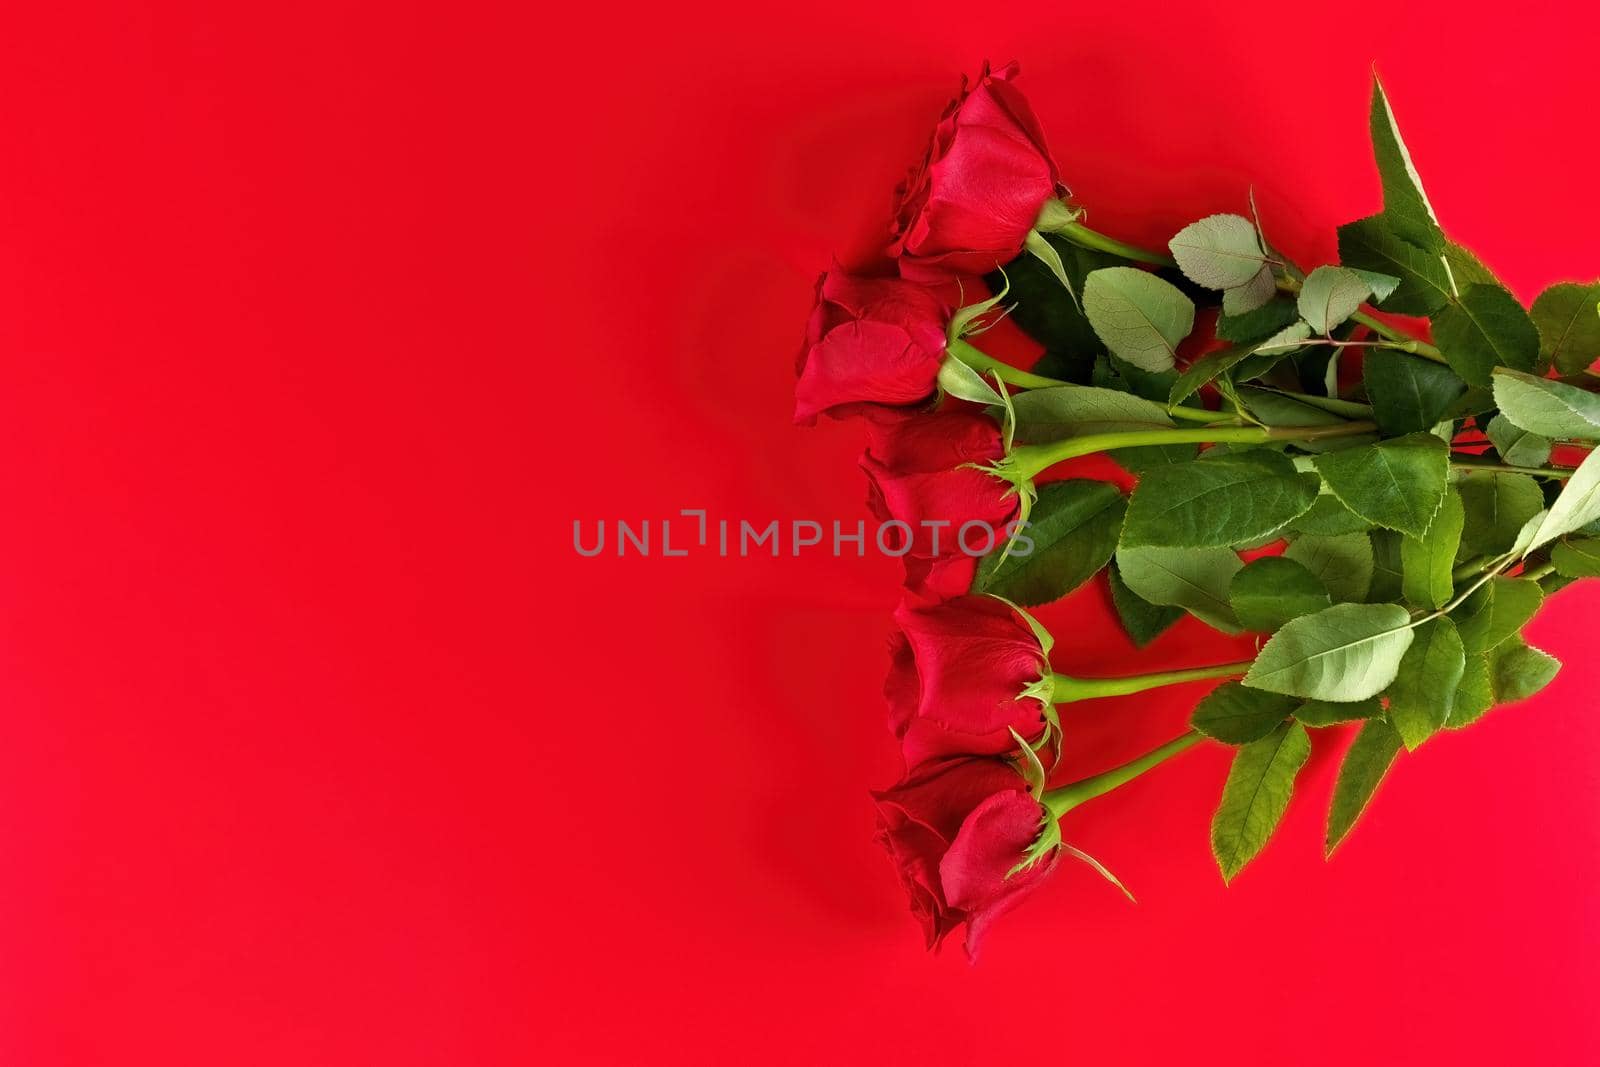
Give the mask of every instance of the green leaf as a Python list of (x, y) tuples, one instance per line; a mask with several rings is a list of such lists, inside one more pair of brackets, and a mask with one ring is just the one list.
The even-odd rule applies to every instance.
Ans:
[(1401, 547), (1403, 596), (1407, 601), (1420, 607), (1441, 608), (1453, 595), (1452, 574), (1464, 526), (1464, 508), (1461, 498), (1454, 492), (1448, 492), (1426, 536), (1419, 539), (1404, 535)]
[(1232, 578), (1244, 566), (1235, 553), (1225, 548), (1193, 549), (1124, 546), (1118, 549), (1116, 559), (1122, 579), (1133, 593), (1154, 605), (1180, 607), (1217, 629), (1230, 633), (1239, 631), (1228, 598), (1228, 591)]
[(1289, 620), (1330, 606), (1331, 600), (1322, 582), (1303, 565), (1283, 557), (1266, 556), (1247, 564), (1233, 578), (1228, 592), (1235, 615), (1243, 629), (1261, 632), (1273, 632)]
[(1322, 493), (1308, 510), (1291, 524), (1294, 531), (1303, 534), (1323, 536), (1335, 536), (1363, 532), (1371, 528), (1371, 524), (1345, 507), (1332, 493)]
[(1150, 273), (1129, 267), (1109, 267), (1091, 272), (1085, 281), (1083, 299), (1084, 309), (1097, 334), (1110, 351), (1135, 366), (1148, 371), (1161, 371), (1173, 367), (1177, 347), (1193, 328), (1195, 305), (1174, 286)]
[[(1535, 539), (1543, 522), (1549, 513), (1548, 508), (1538, 514), (1528, 522), (1518, 534), (1508, 554), (1520, 559), (1524, 557), (1532, 550)], [(1594, 532), (1586, 527), (1579, 527), (1587, 532)]]
[(1463, 676), (1458, 686), (1449, 719), (1446, 725), (1448, 729), (1458, 729), (1473, 723), (1494, 705), (1494, 698), (1490, 678), (1488, 657), (1484, 654), (1468, 652), (1465, 657)]
[(1374, 558), (1371, 540), (1365, 532), (1330, 536), (1306, 535), (1298, 537), (1286, 548), (1282, 557), (1301, 565), (1318, 579), (1335, 602), (1357, 602), (1366, 599), (1374, 571)]
[(1536, 298), (1532, 306), (1531, 315), (1540, 335), (1540, 358), (1542, 364), (1553, 364), (1561, 374), (1574, 374), (1587, 369), (1600, 355), (1600, 282), (1590, 284), (1562, 283), (1549, 287)]
[(1394, 350), (1372, 349), (1366, 353), (1363, 363), (1363, 378), (1377, 423), (1385, 435), (1394, 436), (1427, 431), (1443, 419), (1452, 406), (1467, 390), (1467, 384), (1447, 367)]
[(1497, 413), (1489, 421), (1484, 431), (1505, 463), (1521, 466), (1542, 466), (1549, 460), (1552, 450), (1551, 439), (1527, 431), (1515, 425), (1503, 415)]
[(1553, 679), (1560, 669), (1559, 661), (1540, 650), (1527, 645), (1519, 635), (1505, 641), (1489, 654), (1489, 676), (1495, 704), (1505, 704), (1527, 699), (1540, 691)]
[(1575, 532), (1600, 518), (1600, 448), (1589, 453), (1565, 484), (1560, 493), (1532, 534), (1530, 541), (1523, 549), (1524, 553), (1567, 534)]
[(1211, 692), (1197, 705), (1190, 724), (1202, 734), (1230, 745), (1244, 745), (1266, 737), (1289, 716), (1297, 702), (1289, 697), (1245, 687), (1236, 682), (1227, 682)]
[(1446, 724), (1452, 709), (1455, 695), (1464, 671), (1465, 655), (1461, 638), (1449, 617), (1439, 617), (1414, 628), (1414, 640), (1401, 661), (1397, 676), (1388, 691), (1390, 720), (1409, 750), (1414, 750)]
[(1265, 355), (1269, 354), (1284, 355), (1304, 346), (1303, 343), (1310, 337), (1310, 328), (1307, 323), (1296, 321), (1255, 346), (1254, 353)]
[(1258, 272), (1247, 282), (1224, 291), (1222, 301), (1222, 311), (1224, 315), (1234, 316), (1244, 314), (1260, 308), (1272, 300), (1277, 292), (1276, 276), (1271, 266), (1264, 263)]
[(1298, 320), (1299, 314), (1295, 302), (1289, 298), (1271, 300), (1247, 312), (1231, 313), (1225, 308), (1217, 323), (1216, 332), (1218, 337), (1224, 340), (1237, 343), (1248, 343), (1263, 340), (1272, 336)]
[(1301, 317), (1314, 333), (1326, 336), (1337, 326), (1346, 321), (1372, 294), (1372, 290), (1363, 277), (1353, 270), (1336, 266), (1318, 266), (1303, 282), (1297, 300), (1297, 306)]
[(1131, 474), (1140, 475), (1149, 470), (1192, 461), (1198, 452), (1197, 446), (1175, 445), (1164, 445), (1117, 449), (1107, 454), (1116, 464)]
[(1254, 224), (1241, 216), (1230, 214), (1217, 214), (1199, 220), (1183, 228), (1169, 241), (1169, 247), (1180, 269), (1192, 281), (1207, 288), (1222, 290), (1247, 285), (1265, 266), (1266, 257), (1261, 247)]
[(1544, 498), (1537, 481), (1527, 475), (1475, 470), (1463, 476), (1455, 485), (1463, 503), (1465, 518), (1461, 539), (1463, 556), (1496, 555), (1507, 552), (1524, 525), (1544, 508)]
[(1017, 439), (1030, 443), (1044, 443), (1087, 434), (1172, 427), (1173, 423), (1161, 404), (1121, 390), (1078, 385), (1025, 390), (1012, 397)]
[(1206, 354), (1190, 364), (1174, 384), (1168, 398), (1169, 405), (1178, 405), (1199, 389), (1254, 353), (1254, 349), (1246, 345), (1235, 345)]
[(1369, 533), (1373, 563), (1371, 579), (1364, 600), (1373, 603), (1391, 602), (1401, 599), (1403, 582), (1402, 535), (1390, 530), (1376, 529)]
[(1449, 277), (1441, 257), (1403, 239), (1394, 232), (1385, 216), (1375, 216), (1339, 226), (1338, 243), (1341, 263), (1345, 266), (1384, 273), (1400, 278), (1400, 284), (1383, 303), (1385, 310), (1410, 315), (1432, 315), (1454, 297)]
[(1378, 272), (1356, 268), (1347, 268), (1359, 276), (1371, 291), (1371, 299), (1373, 303), (1380, 304), (1396, 291), (1400, 283), (1400, 279), (1394, 276)]
[(1317, 613), (1297, 618), (1284, 625), (1264, 646), (1243, 680), (1246, 685), (1310, 699), (1354, 702), (1379, 694), (1394, 680), (1400, 661), (1414, 639), (1406, 609), (1394, 604), (1338, 604)]
[(1443, 248), (1443, 256), (1450, 269), (1450, 275), (1458, 290), (1463, 290), (1475, 284), (1501, 284), (1494, 274), (1472, 251), (1457, 243), (1447, 239)]
[(1543, 593), (1536, 581), (1497, 575), (1473, 593), (1456, 612), (1455, 616), (1464, 648), (1468, 653), (1487, 653), (1518, 632), (1537, 612), (1542, 603)]
[(1135, 594), (1122, 578), (1118, 566), (1113, 561), (1107, 568), (1109, 586), (1114, 608), (1124, 630), (1137, 647), (1144, 647), (1167, 630), (1185, 614), (1180, 608), (1152, 604)]
[(1308, 727), (1324, 727), (1380, 717), (1385, 713), (1379, 698), (1369, 698), (1363, 701), (1349, 702), (1319, 701), (1305, 701), (1294, 713), (1295, 719)]
[[(1166, 399), (1179, 374), (1172, 368), (1159, 372), (1151, 372), (1140, 369), (1113, 355), (1102, 355), (1095, 360), (1090, 382), (1096, 387), (1127, 393), (1155, 403), (1166, 416)], [(1125, 470), (1137, 474), (1151, 467), (1193, 460), (1199, 450), (1196, 444), (1149, 446), (1119, 449), (1111, 453), (1111, 458)]]
[(1253, 412), (1266, 423), (1273, 426), (1303, 426), (1334, 425), (1349, 421), (1340, 416), (1307, 403), (1301, 399), (1276, 390), (1256, 387), (1242, 387), (1238, 391), (1240, 397)]
[(1297, 472), (1293, 462), (1279, 452), (1255, 451), (1146, 470), (1132, 495), (1123, 529), (1123, 543), (1130, 546), (1219, 547), (1250, 543), (1280, 528), (1310, 507), (1318, 492), (1317, 476)]
[(1399, 752), (1402, 743), (1399, 733), (1384, 719), (1372, 719), (1363, 726), (1346, 753), (1337, 778), (1330, 808), (1325, 849), (1325, 854), (1330, 855), (1346, 836), (1364, 810)]
[[(1372, 408), (1367, 404), (1331, 395), (1285, 393), (1303, 403), (1346, 420), (1370, 420), (1373, 415)], [(1298, 441), (1296, 447), (1309, 450), (1314, 446), (1314, 442)], [(1363, 437), (1353, 436), (1346, 441), (1364, 441)]]
[(1096, 358), (1090, 384), (1096, 387), (1131, 393), (1159, 404), (1164, 402), (1179, 373), (1172, 367), (1157, 371), (1150, 371), (1136, 366), (1113, 354), (1107, 354)]
[(1545, 438), (1591, 440), (1600, 439), (1600, 397), (1570, 385), (1524, 373), (1502, 370), (1493, 375), (1495, 402), (1502, 416), (1517, 427)]
[(1467, 390), (1452, 406), (1446, 414), (1446, 419), (1464, 419), (1470, 417), (1484, 415), (1494, 410), (1492, 389), (1470, 385)]
[(1312, 462), (1329, 487), (1350, 510), (1378, 525), (1417, 537), (1424, 536), (1446, 493), (1449, 470), (1449, 446), (1431, 434), (1413, 434), (1367, 446), (1320, 455)]
[(1274, 372), (1280, 363), (1287, 357), (1293, 363), (1293, 355), (1272, 353), (1263, 355), (1258, 352), (1234, 367), (1227, 380), (1235, 385), (1264, 379)]
[(1374, 74), (1370, 118), (1370, 134), (1382, 186), (1385, 218), (1400, 237), (1428, 251), (1438, 253), (1443, 251), (1444, 237), (1379, 80)]
[(1453, 370), (1471, 385), (1490, 385), (1492, 373), (1497, 366), (1530, 371), (1538, 360), (1539, 334), (1527, 312), (1510, 292), (1498, 285), (1479, 283), (1466, 288), (1459, 299), (1448, 304), (1433, 317), (1434, 343), (1443, 353)]
[[(1021, 256), (1007, 264), (1003, 272), (994, 271), (984, 277), (990, 292), (998, 292), (1009, 284), (1010, 320), (1052, 353), (1092, 354), (1103, 348), (1081, 308), (1070, 298), (1063, 298), (1060, 283), (1048, 267), (1032, 256)], [(1124, 260), (1114, 255), (1085, 248), (1056, 235), (1046, 235), (1045, 239), (1056, 251), (1076, 292), (1082, 293), (1085, 277), (1095, 269), (1122, 264)], [(1037, 372), (1060, 378), (1059, 367), (1051, 366)]]
[(1600, 577), (1600, 539), (1585, 537), (1559, 543), (1554, 546), (1550, 557), (1557, 573), (1567, 578)]
[(1212, 849), (1225, 881), (1230, 881), (1250, 859), (1259, 853), (1279, 823), (1291, 797), (1295, 777), (1310, 754), (1310, 742), (1304, 727), (1297, 723), (1283, 723), (1267, 736), (1237, 750), (1211, 828)]
[(1097, 573), (1113, 557), (1125, 508), (1122, 495), (1114, 484), (1095, 480), (1071, 479), (1041, 485), (1029, 516), (1028, 533), (1035, 546), (1030, 554), (1006, 553), (1004, 541), (978, 563), (972, 587), (973, 593), (992, 593), (1024, 606), (1035, 606), (1057, 601)]

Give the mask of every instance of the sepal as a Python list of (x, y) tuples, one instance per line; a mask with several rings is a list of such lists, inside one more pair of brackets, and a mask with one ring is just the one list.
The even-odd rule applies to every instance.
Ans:
[(1009, 292), (1010, 284), (1004, 270), (999, 270), (1003, 284), (1000, 291), (987, 300), (958, 308), (953, 314), (947, 328), (947, 340), (954, 341), (963, 337), (980, 333), (993, 324), (978, 324), (980, 319), (1000, 304)]
[(1028, 231), (1024, 244), (1025, 250), (1044, 264), (1062, 285), (1081, 312), (1082, 306), (1058, 252), (1038, 229)]
[(1015, 420), (1009, 398), (999, 401), (1005, 409), (1004, 430), (1007, 455), (989, 464), (967, 464), (968, 468), (980, 470), (1008, 483), (1011, 487), (1006, 491), (1005, 496), (1015, 495), (1019, 498), (1017, 515), (1012, 524), (1013, 534), (1001, 552), (1001, 562), (1009, 557), (1021, 531), (1025, 529), (1033, 506), (1038, 498), (1038, 491), (1031, 477), (1022, 471), (1015, 459), (1011, 447)]
[(1074, 846), (1063, 842), (1061, 846), (1062, 850), (1073, 856), (1092, 868), (1103, 878), (1120, 890), (1130, 902), (1137, 903), (1136, 898), (1120, 880), (1117, 876), (1092, 856)]
[(937, 377), (938, 386), (945, 394), (984, 405), (1002, 405), (1003, 388), (999, 394), (980, 373), (958, 359), (948, 355), (941, 362)]
[(1010, 732), (1018, 746), (1021, 756), (1018, 762), (1018, 769), (1027, 783), (1030, 795), (1037, 800), (1041, 798), (1046, 787), (1047, 773), (1034, 746), (1028, 742), (1012, 727)]
[(1081, 221), (1087, 213), (1081, 208), (1076, 208), (1058, 199), (1048, 199), (1042, 206), (1034, 225), (1035, 232), (1044, 233), (1060, 232)]
[(1062, 845), (1061, 833), (1058, 821), (1048, 810), (1042, 808), (1040, 831), (1038, 835), (1026, 851), (1023, 858), (1005, 874), (1007, 879), (1031, 868)]
[[(989, 592), (987, 595), (1006, 604), (1021, 617), (1039, 642), (1043, 654), (1047, 659), (1054, 646), (1054, 636), (1027, 611), (1007, 598)], [(1035, 685), (1050, 683), (1050, 675), (1047, 669), (1046, 675)]]

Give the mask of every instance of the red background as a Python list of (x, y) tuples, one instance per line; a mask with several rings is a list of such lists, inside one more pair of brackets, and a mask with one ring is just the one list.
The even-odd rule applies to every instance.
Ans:
[[(789, 426), (792, 355), (818, 269), (877, 238), (888, 195), (962, 71), (1015, 56), (1070, 182), (1102, 230), (1153, 243), (1200, 214), (1241, 208), (1253, 182), (1272, 238), (1309, 267), (1333, 256), (1333, 227), (1378, 206), (1365, 129), (1369, 65), (1378, 62), (1441, 217), (1524, 297), (1597, 268), (1594, 6), (1480, 19), (1456, 5), (1180, 5), (1122, 2), (984, 14), (968, 5), (736, 7), (710, 12), (454, 5), (13, 5), (0, 28), (0, 688), (0, 1061), (20, 1065), (977, 1062), (1014, 1055), (1105, 1062), (1594, 1062), (1600, 841), (1589, 588), (1557, 597), (1531, 633), (1568, 666), (1542, 696), (1404, 759), (1334, 863), (1319, 854), (1340, 735), (1320, 740), (1277, 841), (1225, 891), (1205, 842), (1227, 755), (1208, 746), (1074, 815), (1067, 837), (1113, 867), (1141, 898), (1136, 907), (1075, 866), (995, 930), (980, 966), (925, 954), (872, 830), (866, 790), (896, 773), (877, 695), (897, 568), (889, 559), (578, 559), (571, 520), (660, 518), (694, 506), (731, 519), (863, 518), (857, 428)], [(1239, 647), (1191, 623), (1135, 655), (1092, 588), (1051, 613), (1062, 670), (1210, 662)], [(1071, 771), (1096, 770), (1176, 731), (1199, 690), (1070, 708)]]

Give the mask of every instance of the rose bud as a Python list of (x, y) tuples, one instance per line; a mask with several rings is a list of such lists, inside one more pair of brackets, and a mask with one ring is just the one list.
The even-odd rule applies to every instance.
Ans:
[(951, 308), (931, 290), (901, 279), (860, 277), (835, 269), (818, 280), (817, 302), (808, 323), (805, 343), (797, 362), (795, 422), (810, 425), (819, 413), (840, 417), (861, 413), (863, 405), (919, 406), (934, 398), (946, 350)]
[(1018, 749), (1018, 736), (1032, 744), (1054, 720), (1053, 677), (1041, 635), (1030, 619), (1004, 600), (988, 596), (961, 596), (929, 607), (903, 603), (894, 615), (899, 630), (891, 640), (891, 668), (884, 687), (892, 730), (900, 740), (908, 768), (944, 757), (959, 755), (1000, 755)]
[(1011, 83), (1019, 68), (1013, 63), (992, 74), (986, 65), (975, 86), (964, 82), (961, 94), (949, 105), (937, 126), (923, 161), (900, 187), (891, 255), (898, 258), (901, 276), (933, 285), (955, 277), (985, 274), (1017, 257), (1028, 243), (1043, 211), (1065, 192), (1038, 121), (1024, 98)]
[(937, 599), (964, 593), (971, 583), (977, 559), (1005, 541), (1008, 523), (1018, 514), (1019, 500), (1011, 485), (978, 467), (997, 461), (1006, 453), (1000, 429), (992, 419), (979, 412), (941, 412), (897, 419), (877, 417), (869, 422), (869, 444), (860, 461), (869, 483), (868, 506), (881, 523), (900, 522), (907, 528), (889, 531), (899, 535), (893, 550), (904, 553), (909, 587), (920, 597)]
[(965, 946), (969, 957), (975, 960), (980, 940), (992, 921), (1016, 905), (1050, 873), (1060, 852), (1055, 847), (1037, 845), (1049, 815), (1032, 795), (1015, 767), (1000, 759), (967, 757), (941, 761), (914, 771), (893, 788), (873, 794), (878, 808), (878, 839), (891, 856), (910, 899), (912, 911), (923, 926), (929, 949), (936, 948), (957, 925), (967, 924)]

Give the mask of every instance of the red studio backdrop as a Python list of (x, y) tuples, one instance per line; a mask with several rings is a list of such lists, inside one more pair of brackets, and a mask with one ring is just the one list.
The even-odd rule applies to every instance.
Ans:
[[(1334, 226), (1379, 206), (1365, 129), (1369, 74), (1378, 64), (1442, 220), (1528, 300), (1548, 283), (1596, 270), (1594, 79), (1600, 8), (1575, 2), (1477, 15), (1458, 4), (1044, 4), (610, 9), (603, 5), (289, 3), (14, 4), (0, 22), (0, 617), (0, 1062), (10, 1065), (705, 1063), (1593, 1063), (1600, 1051), (1596, 882), (1600, 877), (1600, 667), (1587, 654), (1600, 594), (1581, 586), (1555, 597), (1530, 634), (1567, 665), (1543, 695), (1401, 760), (1347, 845), (1325, 863), (1320, 831), (1344, 734), (1321, 737), (1278, 838), (1225, 890), (1206, 843), (1228, 756), (1210, 745), (1075, 813), (1070, 838), (1124, 878), (1137, 906), (1073, 865), (994, 931), (976, 968), (954, 946), (928, 957), (872, 830), (868, 792), (897, 773), (878, 693), (899, 568), (884, 557), (579, 558), (572, 520), (661, 519), (688, 507), (750, 521), (865, 518), (855, 425), (790, 426), (793, 357), (818, 271), (881, 240), (890, 191), (964, 71), (1014, 58), (1070, 184), (1100, 230), (1150, 244), (1255, 192), (1273, 240), (1307, 265), (1334, 259)], [(1210, 661), (1247, 648), (1190, 622), (1135, 652), (1093, 586), (1048, 611), (1060, 669), (1102, 673)], [(1105, 767), (1175, 733), (1203, 687), (1068, 708), (1069, 772)]]

